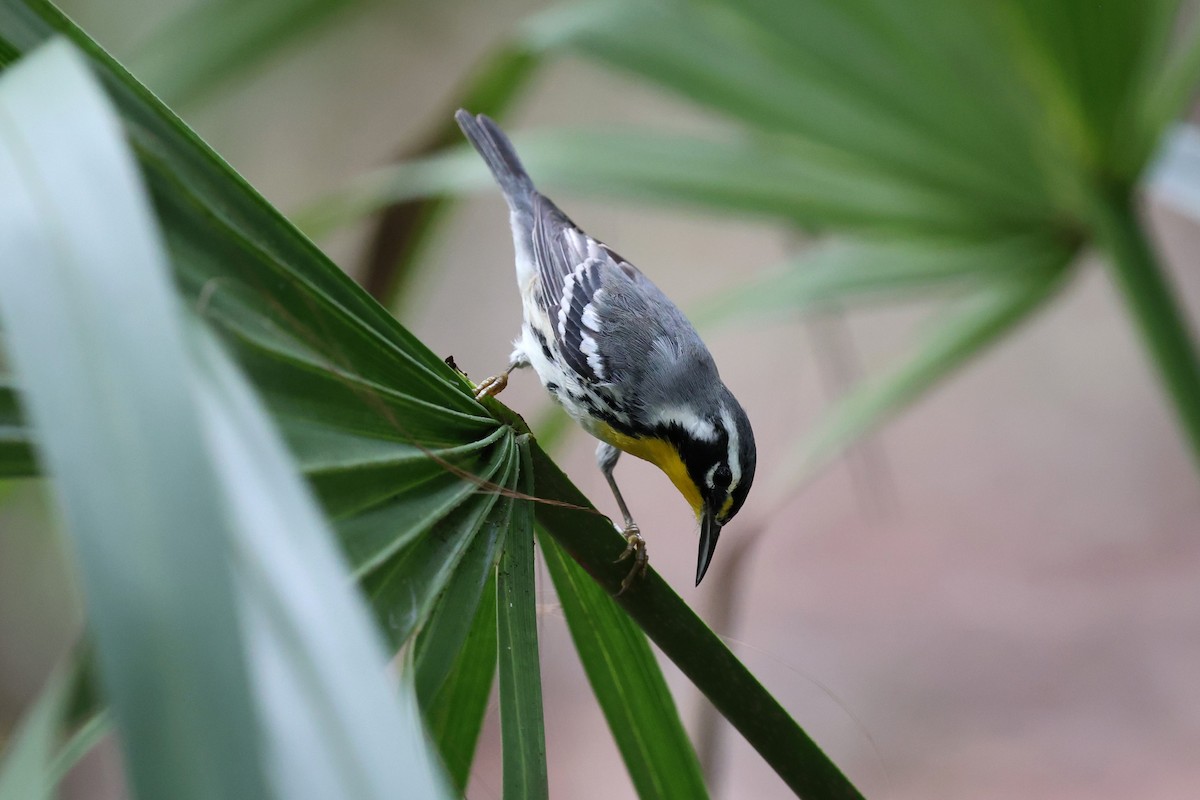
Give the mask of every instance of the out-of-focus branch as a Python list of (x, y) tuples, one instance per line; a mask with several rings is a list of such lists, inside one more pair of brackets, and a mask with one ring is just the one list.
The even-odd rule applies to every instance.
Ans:
[[(386, 307), (392, 308), (405, 289), (440, 221), (454, 202), (448, 197), (433, 197), (394, 204), (378, 215), (360, 273), (360, 280), (365, 289)], [(502, 116), (533, 75), (541, 57), (517, 45), (510, 45), (492, 54), (475, 71), (463, 91), (457, 93), (430, 134), (414, 146), (404, 148), (396, 159), (402, 161), (427, 155), (461, 141), (462, 135), (453, 119), (453, 111), (459, 107), (497, 117)]]

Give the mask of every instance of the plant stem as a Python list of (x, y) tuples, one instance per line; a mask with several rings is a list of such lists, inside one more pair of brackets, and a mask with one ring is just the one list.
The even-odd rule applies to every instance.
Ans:
[(1142, 335), (1143, 340), (1154, 360), (1181, 422), (1190, 440), (1193, 459), (1200, 470), (1200, 360), (1185, 316), (1147, 238), (1133, 206), (1133, 199), (1127, 192), (1109, 195), (1095, 209), (1096, 232), (1109, 253), (1110, 268)]

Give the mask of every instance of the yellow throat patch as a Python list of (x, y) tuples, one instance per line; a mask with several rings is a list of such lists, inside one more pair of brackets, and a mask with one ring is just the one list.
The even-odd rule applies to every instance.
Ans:
[(599, 423), (595, 431), (599, 438), (623, 451), (647, 461), (657, 466), (665, 473), (691, 506), (698, 519), (703, 511), (703, 501), (676, 449), (666, 440), (651, 438), (636, 438), (621, 433), (604, 423)]

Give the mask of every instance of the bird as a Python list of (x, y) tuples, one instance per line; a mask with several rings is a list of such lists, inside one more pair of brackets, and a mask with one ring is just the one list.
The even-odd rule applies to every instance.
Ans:
[(648, 568), (646, 544), (613, 475), (622, 452), (650, 461), (666, 474), (691, 507), (700, 526), (696, 586), (708, 570), (722, 529), (741, 509), (753, 484), (757, 449), (747, 413), (721, 379), (710, 352), (681, 310), (642, 272), (609, 246), (587, 234), (536, 188), (508, 137), (491, 118), (459, 109), (455, 121), (491, 171), (508, 205), (524, 321), (505, 370), (475, 386), (477, 400), (500, 393), (514, 370), (531, 366), (548, 392), (582, 428), (599, 440), (595, 461), (611, 489), (625, 525), (617, 527), (628, 544), (618, 560), (634, 559), (618, 593), (625, 593)]

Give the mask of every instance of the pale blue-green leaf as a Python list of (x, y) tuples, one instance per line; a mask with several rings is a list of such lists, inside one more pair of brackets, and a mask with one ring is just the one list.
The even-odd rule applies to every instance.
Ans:
[(386, 679), (387, 652), (360, 596), (347, 580), (349, 572), (316, 503), (300, 478), (262, 405), (227, 355), (197, 326), (193, 344), (199, 379), (196, 383), (213, 459), (224, 467), (219, 474), (235, 524), (235, 552), (254, 683), (263, 718), (272, 785), (280, 797), (327, 797), (392, 798), (402, 791), (416, 797), (449, 797), (447, 786), (425, 739), (411, 682), (402, 682), (398, 690)]
[(0, 800), (52, 800), (56, 795), (56, 783), (51, 768), (57, 737), (66, 703), (70, 682), (68, 675), (59, 670), (53, 674), (20, 724), (13, 733), (0, 757)]
[(898, 298), (905, 295), (925, 297), (938, 290), (966, 290), (1008, 274), (1023, 272), (1030, 264), (1060, 256), (1064, 243), (1047, 234), (1030, 234), (981, 239), (914, 237), (837, 241), (816, 245), (798, 259), (757, 276), (748, 278), (700, 305), (691, 316), (699, 325), (751, 320), (795, 319), (798, 314), (823, 304)]
[(0, 251), (0, 304), (10, 356), (23, 389), (22, 404), (36, 432), (40, 459), (53, 477), (79, 565), (105, 693), (114, 710), (135, 791), (145, 797), (265, 796), (256, 714), (250, 698), (233, 588), (230, 529), (204, 439), (162, 242), (116, 116), (76, 50), (58, 40), (0, 77)]
[[(954, 196), (871, 170), (870, 166), (824, 146), (765, 136), (722, 142), (675, 135), (584, 131), (566, 131), (513, 137), (524, 162), (541, 189), (672, 204), (815, 225), (836, 225), (850, 229), (879, 231), (986, 232), (1002, 229), (1006, 218), (999, 212), (984, 213)], [(461, 147), (444, 154), (379, 170), (297, 214), (298, 222), (315, 236), (395, 202), (429, 195), (493, 187), (493, 182), (481, 161), (469, 148)]]
[(90, 715), (82, 723), (70, 736), (56, 754), (50, 768), (52, 779), (57, 785), (80, 760), (112, 732), (112, 715), (107, 709), (101, 709)]
[[(12, 0), (0, 4), (0, 64), (4, 65), (57, 33), (65, 34), (85, 52), (119, 110), (156, 203), (176, 268), (175, 279), (190, 302), (227, 332), (242, 358), (242, 346), (276, 352), (284, 358), (300, 353), (317, 354), (312, 367), (360, 377), (369, 385), (396, 388), (436, 404), (444, 411), (474, 419), (473, 427), (490, 423), (459, 376), (358, 287), (192, 131), (47, 0)], [(276, 376), (260, 383), (260, 392), (269, 390)], [(369, 400), (363, 396), (351, 408), (356, 411)]]

